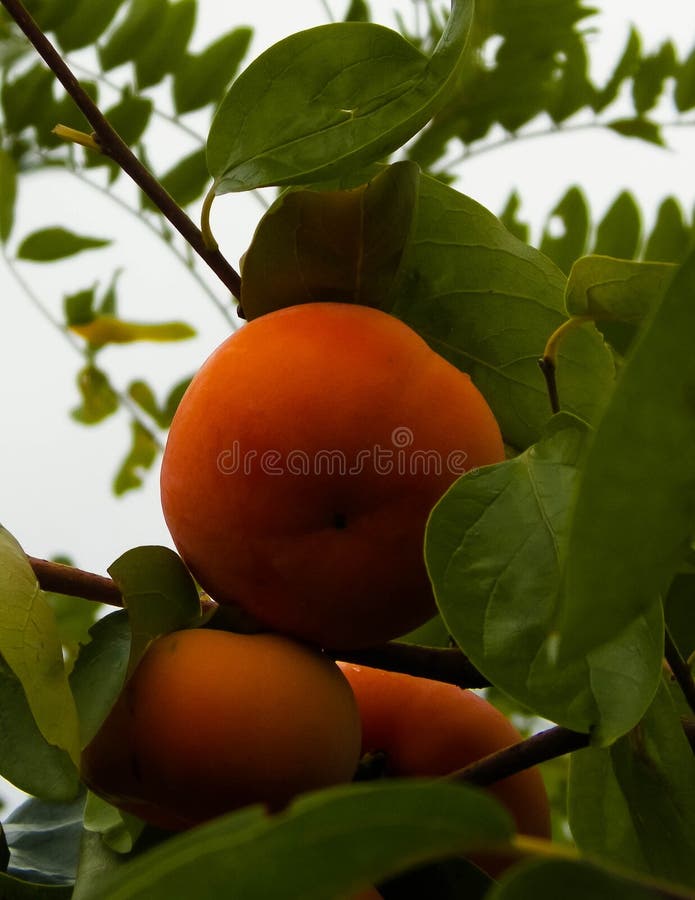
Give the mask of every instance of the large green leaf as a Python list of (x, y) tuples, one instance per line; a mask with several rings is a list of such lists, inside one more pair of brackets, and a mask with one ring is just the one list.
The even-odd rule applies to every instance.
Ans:
[(252, 35), (252, 30), (247, 27), (239, 27), (218, 39), (196, 55), (187, 55), (175, 71), (173, 85), (173, 95), (177, 113), (183, 113), (198, 109), (218, 100), (235, 75), (239, 66), (247, 51)]
[(172, 839), (125, 866), (83, 899), (106, 900), (161, 900), (187, 900), (194, 895), (199, 900), (217, 900), (233, 887), (234, 894), (247, 900), (323, 900), (327, 897), (347, 896), (376, 881), (425, 861), (462, 854), (476, 846), (502, 844), (512, 835), (509, 815), (489, 796), (459, 785), (429, 782), (389, 780), (376, 784), (351, 785), (305, 796), (280, 815), (268, 817), (257, 807), (228, 816)]
[(64, 750), (76, 761), (79, 756), (78, 722), (76, 709), (63, 662), (62, 649), (54, 614), (39, 586), (30, 564), (18, 543), (5, 529), (0, 527), (0, 654), (21, 682), (33, 715), (40, 730), (48, 742)]
[(263, 186), (320, 181), (380, 160), (415, 134), (433, 115), (459, 72), (473, 13), (472, 0), (453, 0), (447, 28), (430, 59), (395, 31), (366, 22), (336, 23), (299, 32), (271, 47), (249, 66), (233, 84), (217, 112), (208, 137), (207, 160), (218, 194)]
[(418, 168), (413, 162), (403, 161), (387, 167), (367, 184), (353, 190), (331, 191), (296, 190), (285, 193), (265, 214), (244, 257), (241, 302), (245, 317), (250, 320), (271, 310), (299, 303), (327, 300), (356, 303), (381, 308), (386, 306), (390, 288), (398, 271), (414, 220), (419, 178)]
[(588, 748), (573, 755), (570, 766), (569, 810), (572, 833), (582, 851), (604, 858), (609, 862), (664, 879), (670, 879), (695, 888), (695, 760), (666, 687), (662, 685), (653, 703), (637, 728), (607, 749)]
[(574, 663), (558, 668), (553, 657), (551, 633), (562, 572), (562, 560), (570, 514), (588, 434), (586, 426), (575, 418), (562, 413), (553, 420), (542, 440), (517, 458), (467, 474), (454, 485), (434, 509), (427, 528), (426, 558), (437, 601), (447, 628), (471, 661), (494, 685), (540, 715), (580, 732), (592, 732), (594, 741), (605, 744), (623, 734), (640, 719), (651, 700), (660, 677), (662, 648), (659, 638), (662, 620), (658, 605), (644, 617), (638, 615), (615, 640)]
[(46, 741), (36, 724), (20, 681), (0, 657), (0, 740), (0, 775), (22, 790), (38, 797), (59, 802), (74, 799), (79, 787), (78, 773), (67, 752)]
[(14, 221), (14, 208), (16, 196), (17, 179), (16, 164), (13, 158), (5, 151), (0, 148), (0, 243), (5, 243), (11, 234)]
[[(537, 362), (548, 338), (565, 321), (564, 304), (565, 277), (545, 256), (512, 236), (490, 212), (469, 198), (425, 175), (421, 176), (417, 215), (412, 242), (406, 253), (394, 291), (392, 311), (422, 334), (434, 349), (470, 375), (492, 407), (507, 443), (521, 450), (537, 439), (550, 414), (549, 401)], [(589, 421), (595, 418), (611, 392), (614, 374), (613, 363), (596, 329), (588, 325), (569, 337), (562, 347), (558, 375), (563, 408)]]
[(569, 538), (565, 585), (561, 597), (559, 622), (561, 653), (565, 659), (579, 658), (619, 634), (635, 617), (651, 608), (667, 588), (689, 547), (695, 521), (695, 484), (691, 467), (695, 454), (695, 418), (692, 411), (695, 394), (695, 357), (691, 349), (695, 252), (677, 272), (655, 314), (647, 324), (623, 370), (610, 403), (596, 431), (583, 472)]
[(586, 256), (578, 260), (572, 268), (568, 282), (566, 296), (567, 311), (572, 316), (589, 316), (599, 319), (613, 319), (637, 323), (642, 322), (659, 304), (677, 269), (676, 265), (665, 263), (640, 262), (601, 256)]

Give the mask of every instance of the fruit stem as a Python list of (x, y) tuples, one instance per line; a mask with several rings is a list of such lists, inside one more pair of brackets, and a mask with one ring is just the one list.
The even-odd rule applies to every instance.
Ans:
[(566, 335), (587, 322), (593, 321), (593, 316), (573, 316), (564, 322), (560, 327), (555, 330), (548, 340), (543, 355), (538, 361), (539, 366), (545, 378), (550, 403), (553, 414), (560, 412), (560, 404), (556, 378), (559, 348)]
[(52, 129), (52, 133), (63, 140), (78, 144), (96, 152), (101, 153), (102, 151), (94, 132), (90, 134), (59, 124)]

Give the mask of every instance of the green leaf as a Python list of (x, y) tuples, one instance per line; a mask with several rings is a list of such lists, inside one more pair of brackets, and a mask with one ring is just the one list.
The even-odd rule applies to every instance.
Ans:
[[(512, 236), (495, 216), (473, 200), (425, 175), (421, 176), (414, 233), (393, 292), (396, 301), (391, 311), (421, 333), (434, 349), (459, 368), (469, 373), (492, 407), (506, 442), (520, 451), (536, 440), (551, 414), (546, 389), (537, 362), (550, 335), (563, 323), (565, 278), (549, 259)], [(606, 401), (614, 377), (613, 362), (598, 333), (589, 325), (570, 336), (560, 351), (564, 358), (559, 366), (560, 394), (566, 409), (591, 422)]]
[(159, 447), (152, 434), (137, 421), (133, 421), (131, 425), (131, 446), (129, 451), (115, 476), (112, 488), (115, 495), (120, 496), (130, 490), (139, 488), (143, 482), (142, 474), (151, 468), (158, 455)]
[(99, 834), (108, 848), (120, 854), (127, 854), (132, 851), (135, 842), (142, 832), (145, 823), (133, 815), (121, 811), (100, 797), (88, 790), (84, 812), (84, 829)]
[(167, 0), (131, 0), (126, 17), (110, 35), (107, 41), (98, 51), (102, 69), (106, 72), (124, 63), (132, 61), (142, 52), (164, 21), (167, 14)]
[[(184, 207), (199, 199), (209, 183), (210, 178), (207, 169), (204, 150), (198, 150), (184, 158), (159, 179), (162, 185), (180, 206)], [(142, 199), (143, 206), (150, 209), (156, 208), (150, 199), (143, 194)]]
[(589, 316), (600, 319), (615, 319), (627, 322), (640, 323), (658, 306), (677, 269), (676, 265), (664, 263), (639, 262), (602, 256), (587, 256), (577, 260), (572, 269), (566, 289), (566, 308), (570, 316)]
[(645, 874), (695, 887), (695, 760), (666, 687), (662, 684), (654, 701), (636, 729), (605, 750), (590, 748), (572, 755), (570, 771), (569, 811), (572, 833), (582, 851)]
[(163, 20), (159, 22), (141, 51), (135, 58), (135, 67), (138, 86), (142, 89), (159, 83), (167, 73), (176, 71), (191, 37), (195, 23), (197, 0), (179, 0), (179, 2), (168, 4)]
[(19, 246), (17, 253), (19, 259), (37, 262), (48, 262), (66, 258), (77, 254), (85, 250), (103, 247), (111, 243), (110, 239), (102, 239), (78, 235), (66, 229), (59, 227), (53, 227), (38, 230), (26, 237)]
[(652, 608), (669, 584), (689, 548), (693, 530), (694, 489), (690, 464), (695, 457), (695, 356), (691, 353), (692, 295), (695, 282), (695, 252), (677, 272), (658, 309), (644, 329), (626, 364), (590, 447), (573, 516), (567, 556), (566, 579), (560, 607), (560, 652), (566, 659), (577, 658), (618, 635), (637, 615)]
[[(50, 111), (51, 121), (47, 122), (48, 128), (38, 131), (37, 138), (40, 145), (51, 148), (65, 146), (64, 141), (52, 132), (52, 128), (59, 124), (89, 133), (92, 128), (85, 116), (76, 105), (74, 100), (65, 92), (60, 100), (51, 105)], [(98, 85), (95, 81), (81, 80), (80, 85), (94, 102), (98, 104)]]
[(82, 400), (81, 405), (70, 411), (72, 418), (84, 425), (92, 425), (100, 423), (118, 410), (120, 401), (104, 372), (90, 363), (78, 373), (77, 384)]
[(252, 28), (240, 27), (221, 37), (199, 54), (186, 56), (174, 72), (173, 94), (176, 111), (180, 114), (201, 108), (210, 103), (218, 101), (235, 75), (240, 64), (247, 52), (252, 35)]
[(76, 796), (79, 788), (79, 780), (77, 771), (67, 752), (47, 742), (37, 727), (21, 683), (0, 655), (0, 695), (2, 699), (0, 706), (0, 774), (18, 788), (39, 797), (57, 802), (70, 800)]
[[(53, 885), (72, 885), (76, 871), (82, 827), (82, 817), (85, 800), (83, 793), (71, 803), (50, 803), (32, 798), (24, 802), (11, 813), (5, 821), (5, 829), (12, 855), (9, 874), (28, 882), (40, 882)], [(0, 885), (0, 894), (4, 899), (5, 895)]]
[(560, 77), (556, 80), (548, 105), (548, 111), (556, 124), (563, 122), (583, 107), (592, 104), (594, 99), (594, 88), (588, 76), (588, 55), (584, 40), (577, 34), (574, 39), (568, 43), (564, 50), (564, 64)]
[(108, 569), (109, 573), (120, 588), (130, 620), (132, 634), (129, 673), (134, 670), (148, 646), (155, 638), (173, 631), (191, 627), (200, 619), (201, 609), (198, 591), (192, 577), (179, 556), (170, 548), (159, 546), (144, 546), (130, 550), (118, 558)]
[(73, 294), (65, 296), (63, 301), (66, 324), (71, 327), (77, 325), (85, 324), (93, 320), (95, 316), (94, 308), (95, 300), (95, 287), (81, 290)]
[(38, 63), (12, 81), (4, 79), (0, 96), (2, 101), (6, 129), (11, 133), (17, 134), (25, 128), (36, 124), (37, 119), (46, 108), (50, 108), (54, 101), (52, 91), (54, 75), (42, 64)]
[(130, 625), (127, 612), (120, 610), (103, 617), (93, 625), (89, 632), (91, 640), (81, 649), (70, 677), (70, 682), (79, 714), (80, 726), (80, 741), (82, 749), (90, 742), (100, 728), (124, 685), (130, 653), (131, 636)]
[(431, 118), (460, 71), (473, 10), (470, 0), (453, 0), (447, 28), (431, 58), (427, 58), (396, 32), (370, 23), (334, 23), (294, 34), (263, 53), (233, 84), (214, 117), (207, 143), (208, 168), (215, 179), (217, 194), (269, 185), (316, 182), (376, 162), (410, 138)]
[(681, 112), (685, 112), (695, 107), (695, 47), (688, 57), (681, 65), (678, 69), (674, 97), (677, 109)]
[(661, 204), (659, 208), (656, 222), (647, 242), (644, 252), (644, 258), (648, 260), (679, 263), (684, 260), (692, 244), (692, 236), (685, 222), (682, 210), (678, 201), (672, 197), (668, 197)]
[(292, 305), (329, 299), (382, 308), (386, 307), (390, 288), (396, 276), (412, 229), (418, 190), (419, 170), (415, 163), (404, 161), (388, 167), (367, 184), (353, 190), (335, 191), (298, 190), (286, 192), (265, 214), (244, 257), (241, 302), (245, 317), (249, 320), (272, 310)]
[(623, 190), (614, 201), (599, 224), (593, 249), (594, 254), (614, 257), (624, 259), (634, 259), (638, 254), (642, 228), (640, 210), (633, 195), (629, 192)]
[(16, 197), (17, 179), (16, 163), (10, 154), (0, 148), (0, 243), (5, 243), (10, 236), (14, 222), (14, 209)]
[(14, 538), (0, 525), (0, 653), (22, 684), (32, 713), (41, 732), (48, 742), (66, 751), (75, 762), (79, 757), (78, 721), (74, 700), (70, 690), (63, 662), (62, 649), (53, 613), (42, 592), (27, 558)]
[(689, 572), (677, 575), (670, 586), (667, 596), (664, 603), (667, 627), (681, 654), (685, 659), (689, 659), (695, 651), (695, 618), (692, 614), (693, 604), (695, 597), (695, 573)]
[(368, 4), (363, 0), (351, 0), (350, 4), (343, 17), (343, 21), (350, 22), (356, 21), (359, 22), (370, 22), (370, 10)]
[(152, 323), (130, 322), (108, 315), (97, 315), (87, 322), (71, 324), (71, 330), (82, 337), (94, 348), (100, 348), (108, 344), (123, 344), (141, 341), (164, 342), (172, 342), (189, 339), (195, 335), (194, 329), (186, 323), (177, 321)]
[(660, 146), (664, 146), (664, 142), (661, 134), (661, 130), (659, 125), (645, 118), (638, 117), (636, 118), (625, 118), (611, 121), (606, 123), (606, 126), (622, 136), (632, 138), (637, 138)]
[(593, 110), (599, 113), (615, 100), (622, 85), (626, 79), (632, 77), (639, 67), (641, 52), (641, 42), (640, 35), (633, 26), (630, 31), (624, 50), (609, 79), (603, 88), (596, 91), (592, 105)]
[(55, 31), (56, 36), (60, 45), (64, 51), (70, 51), (94, 44), (103, 33), (111, 22), (124, 0), (100, 0), (96, 2), (92, 0), (78, 0), (73, 6), (71, 15), (59, 24)]
[(663, 900), (668, 896), (675, 898), (683, 895), (679, 893), (668, 895), (658, 886), (642, 882), (635, 876), (602, 869), (584, 861), (547, 860), (535, 862), (515, 868), (487, 895), (486, 900), (554, 900), (561, 896), (565, 900), (649, 900)]
[(656, 54), (646, 56), (641, 60), (637, 71), (634, 75), (632, 93), (636, 112), (641, 116), (656, 105), (663, 91), (666, 79), (676, 75), (677, 65), (676, 51), (672, 43), (667, 40), (659, 49)]
[(93, 625), (96, 616), (100, 609), (100, 605), (92, 601), (52, 592), (46, 592), (45, 596), (55, 615), (57, 627), (67, 664), (72, 662), (76, 656), (80, 643), (87, 642), (89, 629)]
[(594, 732), (594, 739), (603, 743), (622, 735), (639, 720), (651, 700), (661, 673), (662, 646), (651, 632), (663, 625), (659, 608), (642, 617), (638, 615), (611, 644), (595, 649), (588, 657), (558, 668), (553, 659), (551, 633), (562, 575), (562, 561), (571, 509), (588, 434), (586, 426), (574, 417), (562, 413), (554, 418), (541, 441), (517, 458), (467, 474), (455, 484), (433, 510), (426, 532), (426, 561), (440, 611), (447, 628), (471, 661), (494, 685), (536, 713), (579, 732)]
[(569, 189), (565, 195), (551, 212), (543, 234), (540, 250), (557, 264), (567, 275), (576, 259), (582, 256), (586, 249), (590, 224), (588, 206), (582, 190), (576, 186)]
[(190, 382), (190, 378), (187, 378), (173, 386), (161, 408), (151, 387), (143, 381), (132, 382), (128, 390), (129, 396), (163, 429), (168, 428), (172, 420), (181, 399)]
[(521, 221), (517, 215), (521, 206), (521, 202), (520, 197), (517, 191), (513, 191), (508, 198), (506, 206), (499, 216), (500, 220), (511, 234), (524, 243), (529, 243), (530, 229), (528, 223)]
[(222, 818), (174, 838), (126, 865), (87, 897), (102, 900), (161, 900), (188, 900), (192, 895), (201, 900), (218, 900), (233, 883), (235, 895), (248, 900), (297, 900), (323, 900), (327, 897), (346, 896), (399, 871), (427, 861), (460, 854), (472, 847), (506, 842), (512, 833), (509, 815), (488, 796), (463, 786), (438, 782), (388, 780), (378, 784), (345, 786), (304, 796), (283, 813), (268, 817), (257, 806)]

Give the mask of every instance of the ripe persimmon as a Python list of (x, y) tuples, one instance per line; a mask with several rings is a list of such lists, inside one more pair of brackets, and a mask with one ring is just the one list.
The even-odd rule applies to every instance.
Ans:
[[(383, 753), (382, 763), (385, 776), (443, 776), (448, 775), (490, 754), (522, 740), (522, 736), (510, 721), (493, 705), (472, 691), (429, 679), (341, 662), (340, 667), (352, 687), (359, 709), (362, 728), (362, 754)], [(530, 768), (499, 781), (487, 788), (510, 812), (520, 833), (541, 838), (551, 838), (550, 806), (542, 777), (537, 768)], [(475, 860), (490, 874), (498, 874), (510, 861), (501, 857), (481, 856)]]
[(173, 420), (162, 464), (161, 492), (164, 515), (178, 551), (204, 589), (218, 602), (236, 604), (272, 629), (332, 648), (365, 646), (403, 634), (432, 616), (436, 608), (423, 559), (424, 525), (433, 506), (455, 479), (469, 469), (503, 460), (503, 445), (496, 419), (469, 376), (435, 353), (415, 331), (393, 316), (372, 308), (342, 303), (308, 303), (271, 312), (244, 325), (212, 354), (191, 382)]
[(359, 717), (352, 691), (336, 664), (318, 651), (283, 636), (267, 634), (244, 635), (205, 629), (188, 629), (161, 637), (150, 645), (102, 727), (82, 754), (82, 775), (86, 785), (113, 804), (165, 829), (182, 829), (247, 804), (264, 803), (271, 811), (282, 807), (298, 793), (351, 780), (358, 762), (360, 739)]

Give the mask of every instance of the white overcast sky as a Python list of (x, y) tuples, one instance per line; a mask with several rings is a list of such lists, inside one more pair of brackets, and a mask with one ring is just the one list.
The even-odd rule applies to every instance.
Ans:
[[(127, 548), (146, 543), (169, 543), (159, 507), (157, 471), (148, 474), (146, 488), (116, 500), (110, 493), (108, 481), (128, 448), (127, 418), (120, 414), (91, 430), (72, 423), (67, 412), (77, 401), (74, 378), (80, 361), (72, 349), (38, 314), (13, 283), (0, 258), (0, 521), (15, 534), (29, 554), (44, 556), (68, 552), (80, 566), (100, 572)], [(61, 316), (62, 295), (108, 278), (114, 268), (127, 266), (120, 283), (121, 315), (137, 319), (191, 318), (201, 327), (198, 339), (169, 347), (148, 344), (105, 351), (101, 359), (121, 388), (135, 375), (143, 375), (162, 392), (184, 374), (193, 372), (226, 333), (225, 325), (193, 281), (151, 235), (130, 216), (68, 175), (52, 173), (33, 177), (22, 185), (14, 240), (36, 228), (62, 223), (78, 232), (117, 237), (114, 247), (50, 267), (23, 263), (21, 273), (51, 313)], [(669, 129), (670, 152), (593, 130), (525, 142), (469, 160), (458, 187), (498, 213), (512, 187), (520, 187), (525, 212), (538, 230), (543, 217), (571, 182), (585, 185), (595, 211), (600, 213), (623, 187), (633, 190), (650, 216), (665, 193), (680, 196), (688, 213), (692, 212), (695, 129)], [(605, 78), (626, 38), (630, 20), (640, 28), (650, 49), (670, 35), (685, 55), (695, 42), (695, 3), (678, 0), (602, 0), (592, 39), (597, 77)], [(255, 27), (253, 55), (290, 32), (326, 22), (326, 5), (317, 0), (222, 4), (215, 0), (199, 0), (198, 47), (237, 23)], [(212, 221), (223, 250), (235, 265), (246, 247), (262, 210), (254, 196), (228, 195), (217, 200)], [(154, 151), (155, 162), (165, 166), (182, 155), (186, 148), (177, 132), (162, 130), (162, 140)], [(411, 0), (379, 0), (373, 5), (378, 21), (391, 26), (396, 6), (408, 17), (414, 13)], [(329, 0), (329, 5), (337, 14), (348, 0)], [(213, 277), (209, 283), (223, 297)]]

